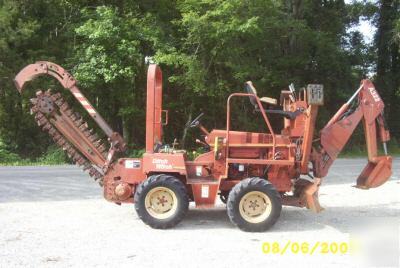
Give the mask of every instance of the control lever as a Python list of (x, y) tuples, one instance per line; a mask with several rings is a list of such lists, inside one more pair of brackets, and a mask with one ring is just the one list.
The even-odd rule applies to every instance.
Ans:
[(289, 86), (289, 89), (292, 95), (289, 95), (290, 98), (292, 102), (295, 102), (297, 98), (295, 88), (293, 83), (292, 82)]
[(210, 145), (205, 142), (204, 142), (199, 139), (194, 140), (197, 141), (195, 142), (202, 145), (207, 149), (211, 148), (210, 147)]
[(199, 126), (200, 122), (200, 118), (205, 114), (203, 113), (202, 113), (196, 117), (193, 121), (188, 124), (186, 124), (186, 127), (189, 128), (193, 128)]

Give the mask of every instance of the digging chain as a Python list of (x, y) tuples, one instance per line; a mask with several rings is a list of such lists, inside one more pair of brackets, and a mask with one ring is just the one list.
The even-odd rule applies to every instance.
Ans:
[(102, 186), (103, 184), (103, 177), (104, 175), (81, 154), (77, 151), (71, 143), (67, 141), (51, 122), (52, 120), (56, 120), (52, 116), (56, 107), (63, 112), (73, 121), (75, 125), (93, 144), (106, 158), (106, 147), (99, 138), (97, 134), (93, 133), (93, 129), (89, 129), (87, 124), (78, 114), (73, 112), (69, 107), (69, 106), (63, 99), (60, 93), (52, 94), (50, 90), (45, 92), (41, 91), (36, 92), (36, 97), (30, 100), (32, 104), (31, 111), (38, 125), (44, 131), (48, 133), (57, 145), (63, 149), (74, 163), (82, 167), (84, 171), (88, 171), (89, 175)]

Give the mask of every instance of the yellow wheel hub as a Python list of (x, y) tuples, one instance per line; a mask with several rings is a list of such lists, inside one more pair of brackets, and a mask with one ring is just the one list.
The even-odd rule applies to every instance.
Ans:
[(239, 210), (240, 214), (247, 222), (254, 223), (258, 223), (262, 222), (268, 218), (272, 210), (272, 206), (270, 198), (264, 193), (259, 191), (251, 191), (243, 196), (240, 201), (239, 206)]
[(178, 203), (177, 198), (174, 192), (168, 188), (164, 187), (155, 187), (148, 192), (145, 198), (145, 206), (148, 213), (153, 217), (159, 219), (165, 219), (171, 216), (176, 212)]

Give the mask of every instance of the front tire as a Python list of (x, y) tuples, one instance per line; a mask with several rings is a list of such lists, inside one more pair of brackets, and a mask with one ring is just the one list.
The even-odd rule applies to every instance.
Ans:
[(135, 209), (140, 219), (145, 223), (155, 229), (165, 229), (170, 228), (178, 224), (184, 217), (188, 210), (189, 202), (185, 185), (180, 180), (170, 175), (160, 174), (158, 175), (152, 175), (138, 186), (134, 197)]
[(220, 199), (224, 204), (227, 204), (229, 193), (229, 191), (222, 191), (219, 193)]
[(281, 196), (272, 184), (268, 181), (264, 179), (255, 177), (256, 178), (250, 178), (243, 180), (232, 188), (228, 198), (227, 207), (227, 212), (231, 222), (240, 228), (241, 230), (251, 232), (262, 232), (267, 230), (273, 226), (279, 217), (281, 212), (282, 206)]

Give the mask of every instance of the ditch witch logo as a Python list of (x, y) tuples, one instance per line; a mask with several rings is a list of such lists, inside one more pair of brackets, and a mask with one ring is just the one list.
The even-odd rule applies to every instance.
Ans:
[(172, 165), (170, 164), (169, 163), (167, 159), (156, 159), (156, 158), (152, 160), (152, 163), (155, 164), (157, 170), (158, 169), (172, 169)]

